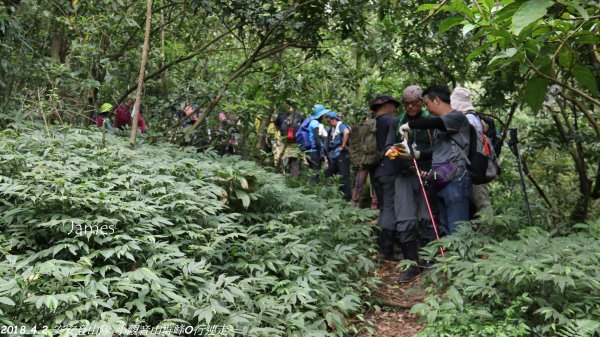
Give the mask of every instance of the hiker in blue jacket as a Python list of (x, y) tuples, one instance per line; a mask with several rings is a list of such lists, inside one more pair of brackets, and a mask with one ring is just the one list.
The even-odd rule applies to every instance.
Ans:
[(340, 189), (343, 193), (345, 200), (350, 201), (352, 196), (352, 191), (350, 175), (350, 161), (348, 148), (348, 144), (350, 133), (350, 129), (335, 112), (331, 111), (326, 114), (328, 122), (331, 127), (327, 139), (327, 155), (329, 165), (325, 173), (325, 178), (338, 174), (341, 176), (341, 184)]
[(319, 175), (324, 157), (324, 150), (323, 141), (321, 135), (321, 129), (323, 129), (321, 122), (323, 118), (330, 110), (325, 109), (323, 105), (317, 104), (313, 108), (313, 113), (311, 116), (311, 121), (309, 125), (309, 136), (311, 147), (306, 152), (308, 155), (307, 161), (308, 159), (309, 168), (315, 170), (315, 174), (311, 179), (311, 183), (315, 185), (319, 183)]

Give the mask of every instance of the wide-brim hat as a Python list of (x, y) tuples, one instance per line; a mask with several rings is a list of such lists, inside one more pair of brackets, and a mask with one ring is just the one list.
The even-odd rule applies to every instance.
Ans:
[(379, 107), (387, 103), (393, 103), (396, 107), (400, 107), (400, 102), (393, 97), (389, 95), (379, 95), (368, 103), (371, 110), (375, 110)]
[(312, 119), (317, 120), (323, 116), (330, 112), (331, 111), (327, 109), (323, 109), (319, 111), (312, 114), (311, 117)]

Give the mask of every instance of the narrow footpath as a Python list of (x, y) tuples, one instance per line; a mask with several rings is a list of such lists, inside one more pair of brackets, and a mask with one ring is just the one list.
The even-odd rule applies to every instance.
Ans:
[(401, 284), (395, 283), (401, 272), (396, 266), (396, 262), (382, 262), (376, 274), (376, 276), (381, 278), (382, 283), (378, 289), (374, 292), (374, 300), (380, 308), (378, 311), (374, 309), (366, 314), (366, 318), (374, 323), (376, 331), (372, 333), (364, 332), (359, 333), (357, 337), (412, 337), (424, 328), (423, 324), (419, 323), (419, 318), (415, 315), (410, 313), (411, 307), (423, 300), (426, 296), (425, 288), (422, 285), (420, 276), (410, 283)]

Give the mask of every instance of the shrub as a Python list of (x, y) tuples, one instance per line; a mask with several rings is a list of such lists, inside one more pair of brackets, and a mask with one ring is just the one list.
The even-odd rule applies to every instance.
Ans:
[[(442, 240), (448, 250), (445, 258), (440, 258), (438, 268), (431, 274), (430, 281), (434, 286), (435, 291), (423, 304), (413, 307), (413, 311), (422, 314), (430, 324), (421, 335), (428, 336), (462, 335), (487, 336), (486, 329), (490, 329), (490, 336), (500, 335), (515, 336), (521, 335), (552, 336), (597, 336), (600, 332), (600, 254), (600, 245), (596, 235), (600, 227), (600, 221), (576, 226), (574, 233), (568, 236), (555, 236), (537, 227), (522, 227), (514, 238), (499, 239), (486, 235), (494, 232), (503, 221), (503, 216), (478, 222), (482, 227), (462, 225), (459, 234)], [(474, 324), (465, 323), (478, 316), (482, 317)], [(436, 295), (439, 290), (445, 290), (445, 296)], [(437, 247), (427, 247), (431, 253)]]
[(101, 135), (96, 132), (65, 128), (52, 130), (51, 138), (37, 131), (9, 130), (0, 133), (0, 324), (47, 328), (49, 336), (58, 325), (103, 326), (118, 331), (129, 326), (174, 327), (181, 324), (199, 327), (203, 325), (226, 326), (229, 335), (262, 336), (310, 336), (341, 335), (353, 329), (345, 319), (363, 306), (361, 295), (368, 290), (371, 280), (365, 276), (374, 266), (367, 256), (372, 251), (370, 226), (362, 225), (372, 213), (348, 207), (339, 199), (325, 200), (302, 189), (285, 187), (283, 178), (235, 157), (223, 157), (175, 148), (167, 144), (142, 145), (135, 152), (126, 149), (128, 143), (113, 136), (108, 137), (109, 148), (101, 148)]

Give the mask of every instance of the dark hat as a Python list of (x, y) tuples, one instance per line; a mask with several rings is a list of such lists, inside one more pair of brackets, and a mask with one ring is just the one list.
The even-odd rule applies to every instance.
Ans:
[(393, 103), (396, 107), (400, 106), (399, 100), (398, 102), (396, 99), (389, 95), (378, 95), (378, 96), (369, 102), (369, 106), (373, 111), (377, 110), (377, 108), (389, 102)]

